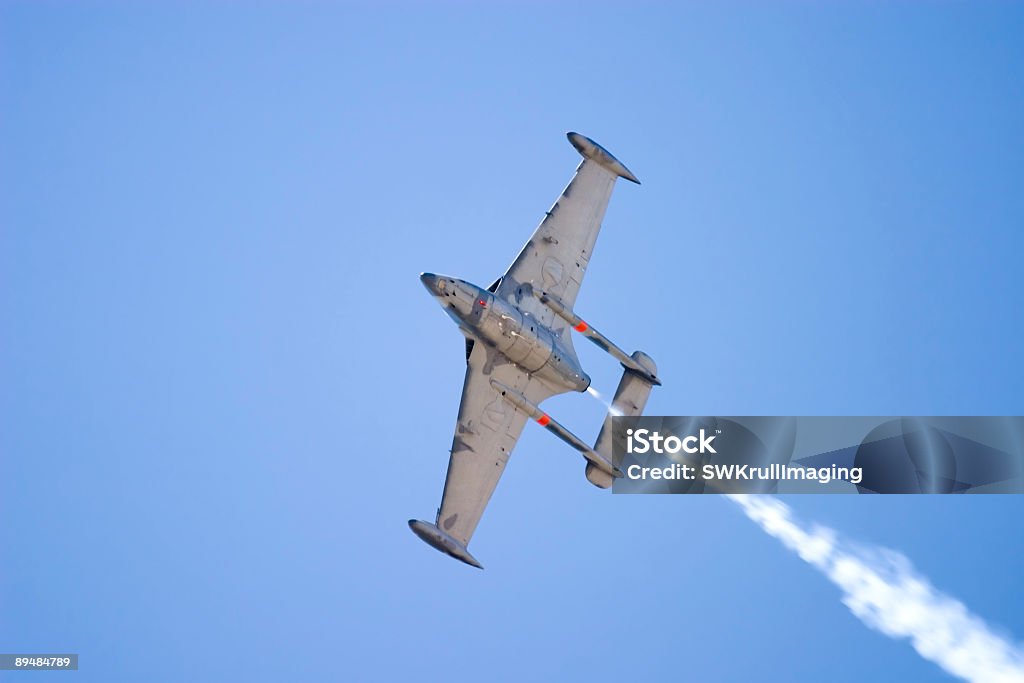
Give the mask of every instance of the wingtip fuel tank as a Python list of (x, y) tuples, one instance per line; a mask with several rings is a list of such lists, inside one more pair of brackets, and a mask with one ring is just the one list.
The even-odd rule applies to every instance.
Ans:
[(641, 183), (632, 172), (613, 155), (597, 142), (581, 134), (574, 132), (568, 132), (567, 138), (576, 150), (585, 158), (591, 160), (616, 175), (639, 185)]
[(469, 552), (466, 546), (433, 524), (420, 520), (413, 519), (408, 522), (410, 528), (418, 537), (429, 545), (442, 552), (471, 566), (481, 569), (484, 567)]

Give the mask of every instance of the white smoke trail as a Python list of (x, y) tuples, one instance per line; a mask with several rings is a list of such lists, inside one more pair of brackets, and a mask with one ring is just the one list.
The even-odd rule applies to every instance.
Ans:
[(617, 409), (597, 390), (593, 386), (589, 386), (586, 391), (587, 393), (607, 407), (610, 413), (614, 416), (620, 416), (623, 414)]
[(970, 613), (962, 603), (940, 592), (914, 570), (907, 558), (899, 553), (883, 549), (864, 551), (838, 541), (836, 533), (830, 529), (814, 525), (809, 531), (793, 518), (790, 508), (780, 501), (767, 496), (727, 495), (759, 526), (824, 574), (843, 591), (843, 603), (867, 626), (895, 639), (908, 638), (917, 652), (949, 673), (968, 681), (990, 683), (1024, 683), (1024, 648), (994, 633), (982, 619)]

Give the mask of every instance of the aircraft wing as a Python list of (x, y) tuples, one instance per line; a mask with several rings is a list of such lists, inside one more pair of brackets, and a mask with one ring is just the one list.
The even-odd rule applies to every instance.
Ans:
[(612, 155), (594, 141), (576, 133), (568, 133), (568, 139), (584, 158), (571, 181), (548, 212), (530, 239), (498, 284), (496, 295), (517, 303), (521, 310), (528, 312), (554, 331), (565, 330), (567, 324), (532, 295), (532, 289), (542, 289), (558, 297), (565, 306), (572, 309), (589, 263), (617, 176), (639, 183), (633, 174)]
[[(501, 396), (491, 385), (492, 378), (516, 390), (536, 404), (556, 393), (545, 384), (535, 379), (509, 362), (494, 362), (499, 356), (483, 344), (476, 343), (469, 357), (463, 391), (442, 499), (436, 522), (436, 528), (458, 543), (462, 548), (438, 548), (472, 565), (480, 566), (465, 549), (469, 542), (500, 478), (528, 417)], [(423, 538), (434, 545), (437, 539)]]

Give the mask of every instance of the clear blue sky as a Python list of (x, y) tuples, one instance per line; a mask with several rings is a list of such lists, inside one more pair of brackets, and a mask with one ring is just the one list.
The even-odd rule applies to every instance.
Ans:
[[(645, 184), (618, 186), (577, 307), (626, 349), (643, 348), (657, 360), (665, 382), (648, 405), (654, 414), (1021, 414), (1024, 223), (1024, 6), (1014, 3), (661, 6), (536, 3), (498, 7), (406, 5), (124, 3), (5, 2), (0, 14), (0, 650), (80, 652), (81, 672), (33, 675), (53, 680), (658, 680), (949, 680), (910, 648), (864, 628), (838, 601), (838, 591), (718, 497), (613, 496), (586, 483), (581, 458), (529, 424), (470, 548), (488, 569), (477, 572), (431, 550), (407, 530), (408, 517), (431, 518), (439, 501), (464, 370), (462, 338), (417, 281), (424, 269), (487, 284), (505, 269), (579, 162), (563, 133), (578, 129), (613, 150)], [(903, 551), (939, 587), (1018, 640), (1024, 636), (1024, 498), (803, 496), (789, 501), (801, 516)], [(594, 438), (604, 409), (587, 396), (565, 396), (545, 405), (586, 439)], [(578, 343), (596, 388), (614, 390), (618, 365)]]

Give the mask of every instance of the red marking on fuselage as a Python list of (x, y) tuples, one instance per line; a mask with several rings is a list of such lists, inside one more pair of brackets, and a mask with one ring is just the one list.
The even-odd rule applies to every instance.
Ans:
[(542, 426), (547, 426), (552, 420), (545, 414), (536, 420)]
[(581, 320), (579, 324), (575, 326), (575, 328), (574, 329), (578, 332), (582, 332), (580, 333), (587, 331), (588, 327), (588, 326), (585, 322)]

